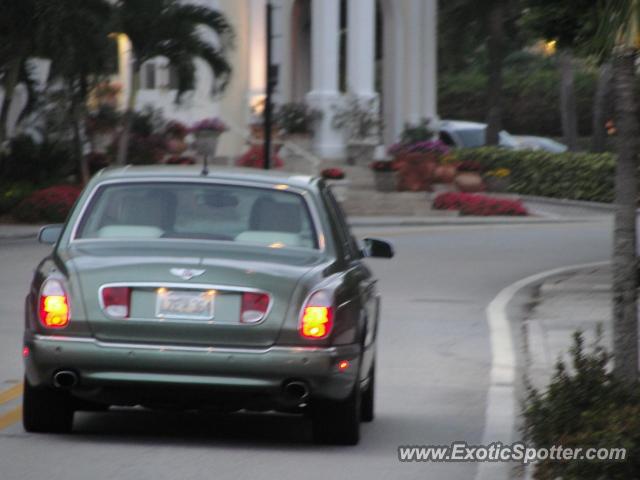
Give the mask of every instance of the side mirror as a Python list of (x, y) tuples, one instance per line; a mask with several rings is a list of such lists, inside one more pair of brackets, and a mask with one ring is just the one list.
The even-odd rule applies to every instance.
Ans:
[(38, 240), (40, 243), (52, 245), (57, 242), (62, 232), (63, 226), (62, 224), (56, 224), (54, 225), (48, 225), (41, 228), (38, 235)]
[(392, 245), (388, 242), (379, 239), (365, 238), (364, 243), (365, 247), (363, 252), (364, 256), (368, 257), (377, 258), (394, 258), (394, 249)]

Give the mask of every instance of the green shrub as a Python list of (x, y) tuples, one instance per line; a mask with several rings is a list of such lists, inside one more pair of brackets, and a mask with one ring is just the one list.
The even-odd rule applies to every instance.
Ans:
[(611, 357), (597, 341), (592, 351), (585, 351), (582, 335), (578, 332), (574, 336), (574, 345), (571, 350), (572, 364), (571, 372), (563, 362), (559, 361), (553, 378), (543, 394), (529, 386), (528, 396), (524, 404), (524, 420), (523, 431), (526, 440), (538, 448), (550, 448), (555, 445), (560, 445), (564, 448), (627, 448), (626, 459), (622, 461), (598, 461), (576, 460), (569, 461), (545, 460), (536, 465), (535, 478), (539, 480), (551, 480), (559, 478), (566, 480), (624, 480), (639, 478), (640, 472), (640, 390), (637, 385), (627, 386), (617, 381), (608, 370)]
[(15, 182), (15, 183), (0, 185), (0, 215), (10, 213), (21, 201), (32, 193), (34, 189), (33, 185), (27, 182)]
[(614, 195), (615, 156), (611, 154), (568, 153), (556, 154), (538, 151), (510, 150), (492, 147), (485, 147), (476, 149), (458, 149), (452, 153), (458, 161), (474, 161), (483, 165), (486, 169), (507, 168), (511, 171), (511, 181), (508, 190), (513, 193), (578, 200), (605, 202), (613, 202)]
[[(560, 137), (562, 135), (559, 98), (560, 80), (558, 69), (549, 65), (541, 68), (506, 68), (504, 72), (503, 105), (503, 128), (511, 133)], [(485, 122), (487, 113), (487, 75), (476, 70), (461, 73), (441, 75), (438, 82), (438, 106), (439, 116), (444, 119), (467, 120)], [(587, 70), (577, 70), (575, 80), (575, 89), (578, 117), (578, 129), (580, 134), (586, 136), (592, 133), (592, 113), (597, 74)]]

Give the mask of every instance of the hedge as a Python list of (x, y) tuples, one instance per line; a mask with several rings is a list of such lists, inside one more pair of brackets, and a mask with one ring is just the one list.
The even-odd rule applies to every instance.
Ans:
[(485, 147), (477, 149), (464, 149), (456, 150), (451, 154), (459, 161), (472, 161), (480, 163), (485, 169), (508, 168), (511, 172), (511, 182), (508, 190), (512, 193), (578, 200), (613, 203), (614, 192), (615, 156), (608, 153), (597, 154), (581, 153), (571, 153), (553, 154), (545, 152), (508, 150), (494, 147)]

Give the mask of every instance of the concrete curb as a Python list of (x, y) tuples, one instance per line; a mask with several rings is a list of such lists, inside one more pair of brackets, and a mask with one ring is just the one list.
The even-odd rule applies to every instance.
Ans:
[(566, 206), (597, 210), (611, 213), (615, 212), (616, 205), (600, 202), (584, 201), (578, 200), (562, 199), (529, 195), (519, 195), (518, 197), (525, 202), (533, 202), (556, 206)]
[[(485, 418), (485, 426), (482, 439), (483, 446), (499, 441), (505, 444), (511, 444), (514, 438), (517, 402), (516, 395), (516, 353), (514, 347), (510, 320), (507, 313), (510, 304), (519, 292), (542, 282), (551, 277), (577, 270), (608, 264), (606, 261), (567, 266), (541, 272), (522, 279), (506, 287), (491, 301), (486, 310), (487, 321), (489, 326), (492, 360)], [(508, 480), (511, 476), (512, 463), (483, 462), (479, 466), (474, 480)]]
[(349, 225), (355, 228), (370, 227), (393, 227), (448, 226), (472, 226), (495, 225), (525, 225), (548, 224), (575, 223), (583, 223), (604, 220), (601, 216), (590, 217), (586, 216), (584, 217), (568, 217), (564, 218), (540, 217), (449, 217), (441, 218), (435, 217), (431, 218), (407, 217), (401, 217), (397, 218), (389, 217), (349, 217)]

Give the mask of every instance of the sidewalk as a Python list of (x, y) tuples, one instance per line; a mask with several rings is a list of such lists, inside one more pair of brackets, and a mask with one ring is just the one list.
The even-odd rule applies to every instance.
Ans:
[(569, 359), (569, 350), (573, 344), (573, 333), (578, 329), (584, 333), (585, 345), (588, 349), (595, 339), (596, 328), (599, 323), (603, 329), (602, 345), (609, 350), (611, 349), (611, 320), (612, 308), (611, 285), (611, 272), (610, 265), (587, 268), (548, 278), (536, 289), (531, 307), (522, 324), (522, 354), (524, 372), (535, 387), (544, 389), (554, 372), (554, 368), (558, 358)]
[(17, 239), (34, 238), (37, 236), (40, 229), (42, 225), (9, 224), (0, 224), (0, 239)]

